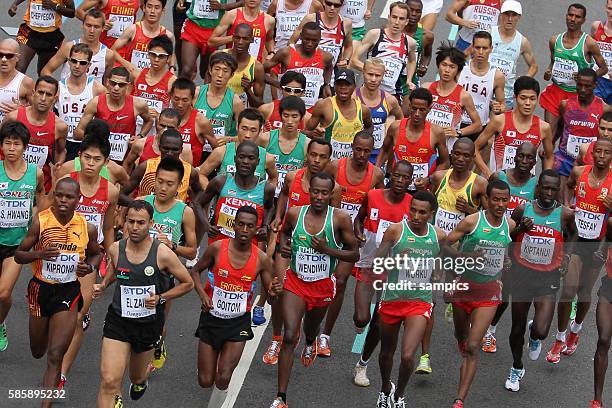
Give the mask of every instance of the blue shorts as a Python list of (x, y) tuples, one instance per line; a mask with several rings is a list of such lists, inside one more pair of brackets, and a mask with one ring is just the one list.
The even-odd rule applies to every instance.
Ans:
[[(371, 163), (375, 165), (376, 163), (377, 158), (380, 152), (380, 149), (373, 149), (370, 156), (369, 161)], [(384, 167), (384, 164), (383, 165)]]
[(454, 46), (458, 49), (463, 52), (464, 51), (471, 46), (471, 43), (468, 42), (464, 40), (460, 37), (458, 37), (456, 41)]
[(510, 97), (505, 99), (505, 103), (506, 111), (513, 110), (515, 102), (514, 97)]
[(597, 80), (597, 86), (594, 91), (595, 95), (603, 99), (606, 104), (612, 104), (612, 81), (609, 79), (600, 76)]
[(574, 158), (559, 150), (554, 153), (554, 162), (553, 169), (559, 172), (561, 176), (569, 177), (575, 162)]

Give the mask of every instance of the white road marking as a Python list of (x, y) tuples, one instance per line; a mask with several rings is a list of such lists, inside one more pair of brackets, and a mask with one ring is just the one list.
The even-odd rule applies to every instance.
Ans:
[(18, 27), (4, 27), (3, 25), (2, 30), (3, 30), (10, 36), (16, 36), (18, 32)]
[(380, 16), (382, 18), (388, 18), (389, 13), (389, 9), (390, 5), (393, 1), (391, 0), (387, 0), (383, 9)]

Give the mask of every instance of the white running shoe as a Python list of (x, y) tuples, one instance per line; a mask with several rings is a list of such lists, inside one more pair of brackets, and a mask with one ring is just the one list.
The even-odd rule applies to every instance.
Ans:
[(540, 340), (535, 340), (531, 338), (531, 328), (533, 324), (533, 320), (531, 320), (528, 324), (528, 340), (529, 338), (528, 345), (529, 350), (528, 355), (530, 359), (530, 360), (535, 361), (538, 359), (542, 348), (542, 344)]
[(509, 375), (505, 383), (505, 388), (510, 391), (518, 392), (520, 388), (520, 382), (523, 377), (525, 373), (525, 369), (517, 369), (512, 367)]
[(370, 385), (370, 381), (368, 377), (367, 376), (367, 366), (363, 366), (358, 363), (357, 363), (354, 368), (353, 373), (354, 377), (353, 381), (355, 385), (362, 387), (367, 387)]

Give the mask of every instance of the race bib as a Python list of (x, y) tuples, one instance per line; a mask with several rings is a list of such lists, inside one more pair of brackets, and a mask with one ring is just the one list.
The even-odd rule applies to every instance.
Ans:
[(374, 124), (373, 131), (374, 145), (374, 149), (381, 149), (384, 142), (385, 130), (385, 125), (386, 124), (383, 123), (379, 124)]
[(444, 128), (449, 128), (453, 127), (453, 116), (452, 112), (448, 112), (443, 110), (432, 108), (427, 116), (427, 120), (431, 123), (440, 126)]
[(341, 209), (345, 211), (350, 214), (353, 223), (360, 209), (361, 205), (361, 204), (348, 203), (343, 201), (341, 203)]
[(83, 215), (87, 222), (95, 226), (98, 232), (97, 242), (102, 243), (104, 239), (104, 235), (102, 227), (103, 227), (103, 215), (99, 213), (92, 213), (78, 212)]
[(426, 258), (416, 258), (408, 257), (405, 267), (398, 271), (398, 282), (411, 282), (416, 285), (430, 282), (433, 271), (434, 264)]
[(388, 92), (395, 93), (396, 88), (396, 84), (403, 67), (403, 63), (399, 60), (395, 58), (388, 58), (383, 59), (386, 67), (385, 73), (380, 88)]
[(552, 263), (555, 247), (555, 237), (535, 237), (525, 234), (521, 243), (521, 257), (530, 263), (540, 265), (548, 265)]
[(226, 204), (222, 204), (219, 212), (218, 217), (217, 225), (219, 228), (221, 233), (229, 237), (233, 238), (235, 237), (234, 228), (234, 224), (235, 216), (237, 209)]
[(579, 237), (586, 239), (595, 239), (599, 238), (602, 229), (605, 221), (605, 214), (596, 213), (577, 208), (575, 214), (575, 222), (578, 232)]
[(141, 318), (157, 314), (156, 313), (156, 308), (152, 308), (150, 309), (145, 307), (145, 300), (155, 293), (155, 285), (139, 286), (130, 286), (120, 285), (121, 301), (121, 316), (125, 318)]
[(332, 138), (331, 140), (332, 148), (332, 159), (337, 160), (343, 157), (348, 157), (352, 156), (352, 140), (349, 142), (342, 142)]
[(504, 148), (504, 152), (502, 166), (501, 170), (511, 169), (515, 167), (515, 157), (517, 149), (517, 147), (515, 146), (505, 145)]
[(299, 247), (295, 256), (297, 269), (296, 274), (303, 282), (312, 282), (321, 280), (330, 277), (331, 271), (331, 265), (330, 258), (327, 254), (322, 254), (313, 250), (308, 251), (303, 247)]
[(118, 161), (123, 161), (127, 152), (129, 144), (130, 134), (122, 133), (115, 133), (111, 132), (109, 136), (109, 140), (111, 145), (111, 151), (109, 157), (111, 160)]
[(574, 74), (578, 72), (578, 65), (576, 61), (567, 60), (556, 57), (552, 69), (552, 78), (555, 83), (571, 87), (576, 85), (574, 78)]
[(419, 178), (424, 178), (429, 176), (429, 164), (427, 163), (411, 163), (413, 167), (413, 181), (410, 186), (409, 185), (409, 190), (416, 190), (416, 185), (415, 187), (414, 180), (415, 180)]
[(194, 4), (194, 16), (198, 18), (205, 19), (210, 19), (215, 20), (219, 18), (219, 10), (212, 10), (209, 0), (199, 0), (201, 1), (196, 0)]
[(50, 281), (54, 281), (58, 283), (65, 283), (72, 282), (77, 280), (76, 270), (80, 258), (78, 253), (67, 253), (61, 252), (57, 258), (54, 261), (42, 260), (42, 269), (41, 274), (44, 279)]
[(260, 37), (254, 37), (252, 42), (249, 47), (249, 54), (254, 57), (258, 59), (262, 38)]
[(246, 109), (248, 106), (248, 96), (245, 91), (242, 93), (238, 94), (239, 99), (240, 99)]
[(48, 158), (49, 148), (48, 146), (43, 146), (28, 144), (23, 156), (24, 159), (27, 163), (34, 164), (39, 168), (42, 169), (46, 163)]
[(23, 228), (28, 227), (30, 218), (31, 199), (12, 199), (8, 200), (0, 197), (0, 228)]
[(464, 214), (460, 213), (453, 212), (438, 208), (435, 217), (435, 225), (443, 230), (448, 235), (458, 224), (464, 217)]
[(505, 252), (505, 248), (501, 247), (484, 247), (476, 245), (474, 249), (476, 251), (481, 250), (484, 254), (484, 263), (483, 268), (478, 272), (481, 274), (487, 276), (495, 276), (499, 274), (502, 270), (504, 266)]
[(217, 318), (228, 319), (239, 317), (244, 315), (247, 312), (248, 292), (233, 292), (224, 290), (218, 287), (214, 287), (213, 290), (212, 303), (213, 307), (209, 313)]
[(588, 144), (598, 139), (596, 137), (582, 136), (578, 136), (569, 134), (567, 144), (567, 149), (566, 147), (567, 154), (576, 159), (578, 156), (580, 148), (583, 144)]
[(34, 27), (43, 28), (47, 28), (54, 27), (55, 23), (55, 11), (48, 9), (44, 8), (41, 3), (36, 3), (33, 1), (31, 1), (29, 10), (30, 14), (30, 26)]
[(275, 191), (275, 198), (278, 198), (281, 192), (287, 172), (285, 171), (278, 171), (278, 182)]
[(126, 15), (122, 15), (110, 14), (109, 21), (113, 23), (112, 28), (107, 31), (107, 36), (114, 38), (119, 38), (124, 31), (130, 26), (134, 24), (136, 18), (132, 15), (128, 16)]
[(133, 50), (132, 52), (131, 59), (131, 63), (135, 66), (140, 70), (148, 68), (151, 66), (149, 57), (148, 56), (148, 52)]
[(382, 241), (385, 232), (393, 223), (393, 222), (382, 219), (381, 219), (378, 224), (378, 229), (376, 235), (376, 246), (379, 247)]

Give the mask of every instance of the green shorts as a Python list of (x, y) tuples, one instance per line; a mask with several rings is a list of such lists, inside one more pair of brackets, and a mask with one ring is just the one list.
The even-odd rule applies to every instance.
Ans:
[(366, 31), (365, 24), (363, 27), (353, 28), (352, 31), (352, 39), (356, 41), (362, 41), (365, 35)]

